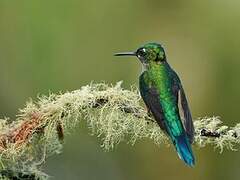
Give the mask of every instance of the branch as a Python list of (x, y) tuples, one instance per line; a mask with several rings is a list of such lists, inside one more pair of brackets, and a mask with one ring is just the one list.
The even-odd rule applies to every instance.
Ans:
[[(93, 134), (102, 139), (102, 146), (105, 150), (109, 150), (121, 142), (124, 141), (133, 145), (136, 141), (144, 138), (148, 138), (158, 145), (164, 144), (168, 144), (169, 140), (161, 130), (154, 120), (145, 109), (137, 89), (126, 90), (121, 87), (121, 81), (114, 86), (101, 83), (97, 84), (91, 83), (90, 85), (84, 86), (79, 90), (56, 95), (52, 94), (40, 97), (37, 102), (30, 101), (26, 105), (18, 114), (16, 120), (12, 121), (7, 118), (0, 120), (0, 152), (1, 156), (0, 163), (0, 177), (10, 180), (14, 173), (20, 176), (27, 176), (36, 179), (45, 179), (48, 177), (38, 170), (45, 161), (48, 156), (61, 152), (64, 138), (64, 134), (79, 124), (82, 120), (86, 121), (89, 128)], [(195, 137), (194, 144), (199, 147), (204, 147), (208, 144), (211, 144), (222, 152), (224, 148), (235, 150), (234, 145), (240, 144), (240, 123), (233, 127), (223, 126), (219, 117), (208, 117), (198, 119), (194, 121), (195, 131)]]

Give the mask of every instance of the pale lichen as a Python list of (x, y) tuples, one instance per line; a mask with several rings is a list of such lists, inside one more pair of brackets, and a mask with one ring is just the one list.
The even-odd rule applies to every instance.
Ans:
[[(92, 83), (77, 90), (60, 94), (51, 94), (48, 96), (40, 96), (37, 102), (29, 101), (24, 108), (20, 110), (16, 120), (12, 121), (6, 118), (0, 121), (0, 153), (1, 157), (0, 162), (1, 177), (7, 179), (9, 175), (17, 174), (23, 175), (27, 174), (32, 175), (33, 179), (47, 179), (46, 175), (41, 173), (38, 170), (45, 161), (47, 157), (53, 154), (60, 153), (62, 149), (62, 140), (65, 134), (71, 132), (70, 130), (78, 125), (81, 121), (85, 120), (92, 134), (102, 139), (101, 146), (106, 150), (110, 150), (123, 141), (132, 144), (142, 139), (149, 139), (158, 145), (167, 144), (169, 140), (159, 127), (152, 117), (147, 113), (137, 89), (126, 90), (121, 87), (121, 81), (114, 86), (103, 83)], [(195, 136), (194, 145), (201, 147), (211, 144), (222, 152), (224, 148), (234, 150), (236, 149), (234, 145), (239, 143), (240, 131), (240, 123), (232, 128), (223, 125), (219, 117), (206, 117), (194, 121), (195, 129)]]

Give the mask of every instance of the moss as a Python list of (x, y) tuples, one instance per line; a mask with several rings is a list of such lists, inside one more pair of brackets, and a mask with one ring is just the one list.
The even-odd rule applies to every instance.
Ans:
[[(132, 145), (136, 142), (144, 138), (149, 139), (156, 143), (157, 145), (168, 144), (168, 139), (151, 117), (149, 117), (143, 105), (141, 98), (137, 89), (126, 90), (121, 87), (121, 81), (114, 86), (103, 83), (92, 83), (77, 90), (60, 94), (51, 94), (48, 96), (40, 96), (37, 102), (29, 101), (24, 108), (19, 111), (16, 120), (12, 121), (8, 119), (4, 119), (0, 120), (0, 150), (1, 157), (0, 170), (3, 172), (29, 172), (28, 175), (38, 174), (38, 178), (46, 179), (47, 175), (41, 174), (38, 170), (45, 161), (47, 157), (61, 152), (63, 139), (64, 135), (67, 134), (82, 121), (86, 121), (91, 132), (102, 140), (101, 146), (106, 150), (110, 150), (123, 141)], [(206, 117), (194, 121), (195, 129), (195, 145), (201, 147), (211, 144), (222, 152), (224, 148), (235, 150), (234, 145), (239, 143), (240, 129), (239, 124), (232, 128), (222, 125), (219, 117)], [(8, 178), (6, 175), (2, 178)]]

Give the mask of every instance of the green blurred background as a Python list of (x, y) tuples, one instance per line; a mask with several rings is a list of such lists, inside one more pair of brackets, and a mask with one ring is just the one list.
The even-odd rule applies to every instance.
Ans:
[[(169, 62), (181, 77), (186, 91), (194, 118), (205, 116), (220, 115), (226, 124), (233, 125), (239, 120), (238, 113), (240, 95), (239, 74), (240, 61), (239, 57), (240, 37), (240, 1), (234, 0), (225, 1), (221, 0), (203, 1), (183, 0), (168, 1), (158, 0), (68, 0), (34, 0), (0, 0), (0, 117), (9, 116), (14, 118), (18, 108), (22, 107), (30, 97), (36, 98), (38, 94), (48, 94), (49, 90), (55, 92), (77, 89), (93, 80), (98, 82), (103, 80), (110, 83), (114, 83), (120, 80), (124, 80), (124, 87), (128, 88), (133, 84), (137, 84), (140, 67), (139, 62), (133, 58), (120, 59), (112, 56), (114, 52), (129, 50), (135, 50), (138, 46), (150, 41), (162, 42), (166, 49)], [(100, 140), (90, 135), (84, 123), (78, 128), (66, 138), (64, 149), (62, 154), (49, 158), (44, 167), (44, 171), (51, 175), (52, 179), (117, 180), (173, 179), (185, 180), (189, 179), (200, 180), (239, 179), (240, 174), (239, 167), (240, 156), (238, 152), (225, 151), (221, 154), (211, 146), (202, 149), (194, 148), (197, 160), (196, 167), (192, 169), (185, 166), (178, 158), (172, 147), (158, 147), (148, 140), (142, 141), (133, 146), (122, 143), (111, 152), (104, 152), (100, 147)]]

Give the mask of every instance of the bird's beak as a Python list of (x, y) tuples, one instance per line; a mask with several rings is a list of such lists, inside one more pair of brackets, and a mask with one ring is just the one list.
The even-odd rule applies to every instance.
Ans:
[(115, 53), (114, 56), (136, 56), (136, 52), (122, 52), (120, 53)]

